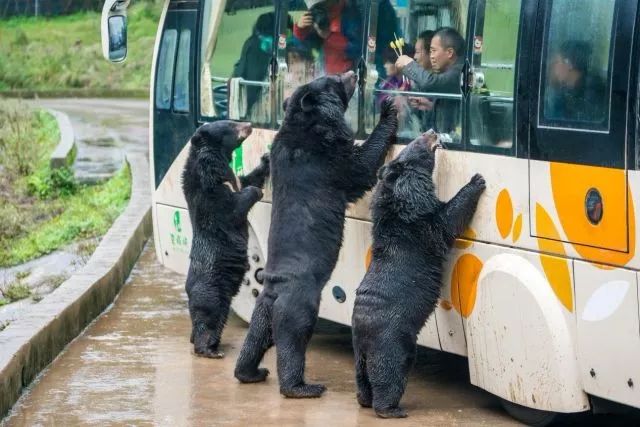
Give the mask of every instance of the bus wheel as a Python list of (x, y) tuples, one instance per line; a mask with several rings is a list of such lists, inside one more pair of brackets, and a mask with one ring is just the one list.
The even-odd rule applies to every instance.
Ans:
[(501, 404), (508, 414), (515, 419), (527, 425), (534, 427), (542, 427), (547, 426), (553, 422), (556, 421), (560, 414), (556, 412), (545, 411), (527, 407), (514, 403), (500, 397)]

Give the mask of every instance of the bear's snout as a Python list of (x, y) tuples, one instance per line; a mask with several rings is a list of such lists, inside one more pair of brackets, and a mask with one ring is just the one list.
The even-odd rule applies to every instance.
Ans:
[(236, 123), (236, 131), (237, 129), (239, 139), (243, 140), (247, 138), (252, 132), (252, 124), (248, 122), (238, 122), (240, 123)]

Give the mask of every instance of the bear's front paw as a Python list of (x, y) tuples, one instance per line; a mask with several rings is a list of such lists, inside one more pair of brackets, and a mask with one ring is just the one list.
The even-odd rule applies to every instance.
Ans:
[(481, 189), (485, 189), (486, 187), (486, 182), (482, 175), (478, 174), (475, 174), (471, 179), (470, 183), (476, 186)]
[(270, 164), (270, 156), (268, 152), (261, 156), (261, 165), (264, 167), (269, 168)]
[(393, 98), (387, 96), (382, 103), (381, 108), (381, 119), (385, 119), (389, 120), (389, 119), (397, 121), (398, 111), (395, 105)]
[(254, 194), (254, 196), (257, 200), (261, 200), (263, 197), (263, 191), (259, 187), (251, 186), (247, 188)]

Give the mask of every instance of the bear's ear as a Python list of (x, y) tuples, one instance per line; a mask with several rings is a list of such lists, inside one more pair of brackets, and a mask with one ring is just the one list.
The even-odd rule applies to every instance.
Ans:
[(204, 138), (199, 130), (197, 130), (192, 136), (190, 141), (192, 146), (199, 148), (206, 144), (205, 143), (205, 138)]
[(301, 98), (299, 102), (300, 104), (301, 109), (305, 112), (309, 112), (313, 110), (313, 107), (317, 102), (313, 93), (314, 92), (306, 92)]
[(284, 112), (285, 110), (286, 112), (289, 103), (289, 99), (291, 98), (286, 98), (283, 102), (282, 107)]

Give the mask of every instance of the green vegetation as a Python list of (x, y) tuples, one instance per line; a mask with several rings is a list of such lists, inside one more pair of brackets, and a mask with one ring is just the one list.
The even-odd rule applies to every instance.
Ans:
[(17, 279), (16, 281), (8, 285), (4, 291), (0, 291), (0, 307), (4, 305), (18, 301), (27, 298), (31, 296), (31, 292), (30, 288), (26, 285), (22, 283), (21, 279)]
[(79, 238), (83, 239), (103, 235), (125, 207), (130, 195), (131, 180), (129, 168), (125, 167), (107, 182), (93, 186), (79, 186), (74, 180), (72, 172), (68, 169), (53, 170), (49, 169), (49, 156), (58, 140), (59, 134), (55, 119), (45, 112), (32, 112), (25, 103), (0, 99), (0, 216), (3, 220), (0, 224), (0, 267), (18, 264), (48, 253)]
[(88, 12), (52, 18), (19, 17), (3, 20), (0, 26), (0, 90), (17, 89), (39, 90), (88, 89), (144, 90), (149, 88), (149, 81), (152, 53), (161, 7), (161, 1), (134, 1), (128, 11), (128, 58), (123, 64), (112, 64), (103, 58), (100, 35), (100, 13)]

